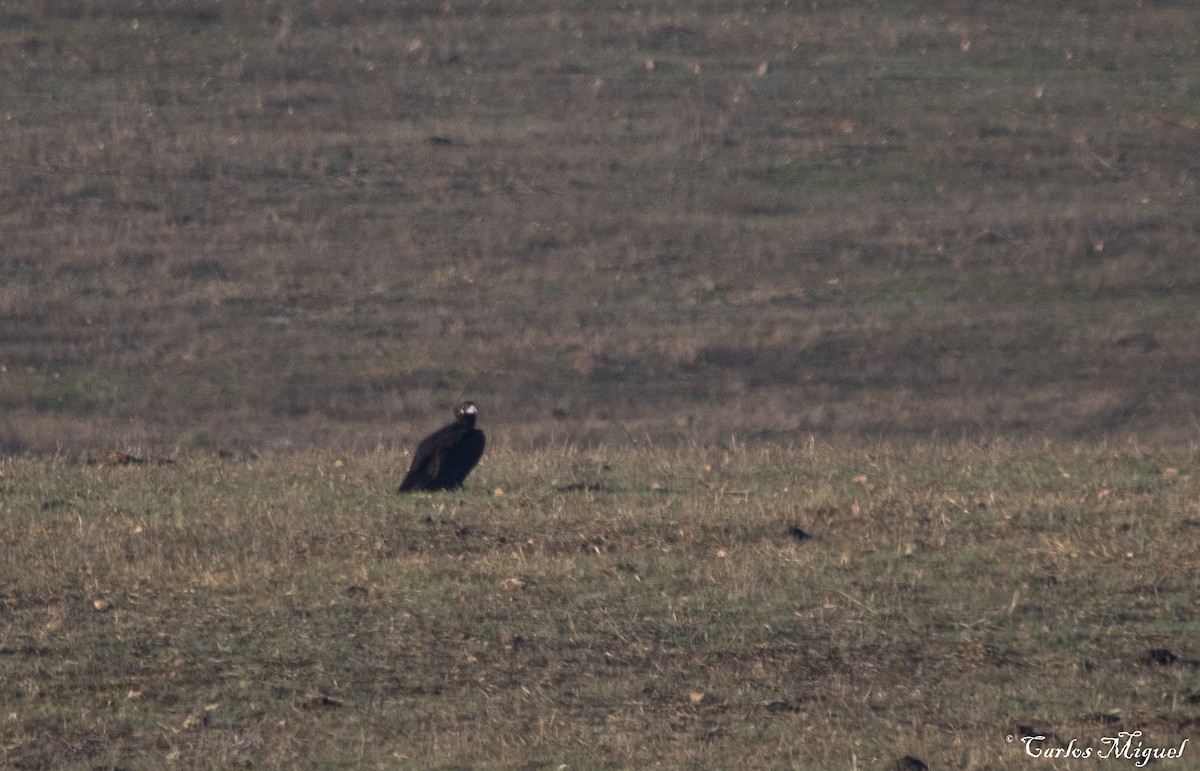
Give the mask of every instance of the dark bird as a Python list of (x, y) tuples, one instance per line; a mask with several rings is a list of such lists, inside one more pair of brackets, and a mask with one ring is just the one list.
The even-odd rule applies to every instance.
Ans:
[(411, 466), (399, 488), (399, 492), (445, 490), (459, 487), (481, 458), (485, 444), (484, 432), (474, 427), (478, 409), (472, 401), (463, 401), (455, 410), (455, 421), (441, 428), (428, 436), (417, 446)]

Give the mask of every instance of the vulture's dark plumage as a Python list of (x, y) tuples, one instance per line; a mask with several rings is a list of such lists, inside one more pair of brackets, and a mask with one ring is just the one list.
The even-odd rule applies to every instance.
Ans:
[(459, 487), (481, 458), (485, 444), (485, 434), (475, 427), (477, 408), (473, 402), (465, 401), (455, 409), (456, 420), (426, 437), (417, 447), (411, 466), (399, 488), (399, 492), (445, 490)]

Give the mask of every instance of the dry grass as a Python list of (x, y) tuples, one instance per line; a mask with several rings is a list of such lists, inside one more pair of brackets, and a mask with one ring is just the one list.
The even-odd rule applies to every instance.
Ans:
[(1200, 108), (1190, 76), (1198, 45), (1181, 7), (1101, 3), (1091, 11), (945, 3), (912, 10), (658, 4), (654, 9), (523, 3), (521, 8), (365, 3), (118, 3), (10, 3), (0, 50), (4, 115), (0, 282), (0, 441), (12, 451), (92, 451), (116, 445), (198, 448), (295, 444), (362, 448), (411, 439), (463, 397), (475, 398), (519, 444), (622, 442), (646, 432), (694, 443), (823, 436), (1010, 436), (1196, 438), (1197, 296), (1194, 129)]
[[(1194, 608), (1200, 280), (1195, 219), (1198, 46), (1191, 10), (1172, 2), (870, 4), (467, 3), (25, 0), (0, 6), (0, 536), (0, 765), (22, 768), (295, 767), (885, 767), (908, 753), (938, 768), (1028, 768), (1004, 736), (1034, 730), (1081, 742), (1137, 728), (1158, 746), (1186, 738), (1199, 717)], [(396, 498), (402, 453), (464, 397), (478, 401), (492, 446), (464, 494)]]
[(459, 494), (399, 497), (392, 492), (404, 459), (389, 453), (294, 453), (236, 458), (185, 456), (170, 464), (82, 465), (11, 458), (0, 469), (4, 495), (0, 656), (5, 681), (4, 760), (7, 767), (537, 767), (714, 767), (881, 768), (908, 753), (942, 768), (1027, 768), (1029, 760), (1003, 736), (1031, 730), (1095, 745), (1120, 730), (1144, 730), (1147, 745), (1177, 745), (1199, 721), (1200, 672), (1187, 663), (1155, 664), (1146, 657), (1154, 648), (1196, 658), (1196, 453), (1161, 453), (1138, 447), (955, 446), (781, 447), (495, 451)]

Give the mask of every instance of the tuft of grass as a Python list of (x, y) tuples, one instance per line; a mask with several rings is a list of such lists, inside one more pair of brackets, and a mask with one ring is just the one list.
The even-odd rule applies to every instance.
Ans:
[[(1121, 730), (1143, 730), (1147, 744), (1177, 746), (1197, 720), (1196, 582), (1197, 456), (1191, 451), (1116, 446), (962, 442), (917, 444), (697, 445), (492, 450), (462, 492), (398, 497), (393, 488), (405, 459), (390, 451), (180, 455), (173, 462), (109, 465), (10, 457), (1, 462), (0, 659), (5, 686), (4, 761), (13, 767), (154, 766), (183, 760), (197, 767), (327, 767), (730, 766), (821, 768), (887, 765), (908, 754), (940, 768), (1026, 768), (1030, 759), (1004, 736), (1030, 730), (1092, 746)], [(1155, 664), (1147, 652), (1166, 648), (1179, 660)]]

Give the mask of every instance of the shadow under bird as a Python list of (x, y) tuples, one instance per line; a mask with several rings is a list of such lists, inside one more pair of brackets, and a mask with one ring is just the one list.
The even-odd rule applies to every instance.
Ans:
[(399, 487), (399, 492), (448, 490), (460, 487), (482, 456), (485, 444), (485, 434), (475, 426), (478, 409), (472, 401), (463, 401), (455, 410), (455, 421), (439, 429), (422, 440), (416, 449), (411, 466)]

